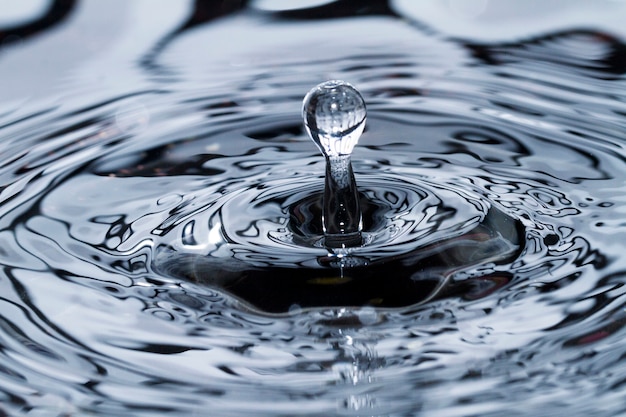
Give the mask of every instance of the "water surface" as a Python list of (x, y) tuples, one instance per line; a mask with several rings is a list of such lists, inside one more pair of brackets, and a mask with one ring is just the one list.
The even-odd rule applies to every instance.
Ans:
[[(402, 1), (373, 1), (357, 7), (342, 1), (319, 1), (300, 8), (277, 1), (168, 2), (154, 1), (110, 2), (50, 1), (16, 19), (1, 23), (0, 64), (0, 415), (261, 416), (495, 416), (618, 415), (626, 411), (624, 322), (626, 302), (624, 134), (626, 127), (626, 36), (614, 22), (626, 5), (609, 0), (591, 12), (584, 2), (543, 2), (548, 18), (525, 24), (513, 19), (527, 9), (508, 1), (506, 11), (484, 0), (471, 10), (450, 1), (447, 13), (431, 2), (421, 11)], [(258, 310), (205, 282), (185, 279), (159, 266), (157, 247), (180, 243), (185, 222), (208, 218), (209, 208), (225, 203), (224, 222), (237, 224), (256, 193), (320, 192), (325, 164), (303, 129), (300, 113), (303, 94), (326, 79), (345, 79), (359, 88), (368, 105), (368, 125), (352, 157), (357, 180), (375, 190), (383, 180), (402, 178), (453, 207), (459, 196), (500, 210), (523, 225), (523, 252), (506, 262), (485, 262), (450, 274), (447, 290), (424, 303), (396, 308), (379, 308), (374, 305), (292, 310), (278, 315)], [(197, 256), (212, 242), (209, 220), (195, 230)], [(271, 225), (259, 223), (244, 232), (264, 238)], [(424, 240), (450, 229), (428, 229), (424, 223)], [(250, 261), (254, 251), (236, 255)]]

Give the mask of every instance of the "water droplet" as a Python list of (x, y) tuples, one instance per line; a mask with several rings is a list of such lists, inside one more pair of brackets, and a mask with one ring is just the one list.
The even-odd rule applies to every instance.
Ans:
[(332, 80), (319, 84), (308, 92), (303, 101), (303, 116), (306, 129), (310, 136), (325, 156), (330, 158), (343, 156), (351, 154), (363, 131), (366, 119), (366, 109), (364, 100), (358, 91), (351, 84), (338, 80)]
[(325, 189), (323, 199), (322, 223), (325, 236), (325, 246), (332, 248), (344, 248), (362, 245), (362, 215), (359, 200), (359, 196), (351, 164), (350, 156), (365, 126), (366, 108), (362, 96), (351, 84), (337, 80), (331, 80), (314, 87), (305, 97), (303, 103), (303, 116), (306, 129), (313, 141), (319, 148), (326, 158), (326, 166)]

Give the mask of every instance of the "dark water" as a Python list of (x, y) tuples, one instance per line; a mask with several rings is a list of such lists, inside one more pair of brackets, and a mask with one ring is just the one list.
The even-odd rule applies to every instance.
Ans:
[[(626, 45), (615, 18), (626, 13), (623, 3), (608, 0), (592, 10), (585, 1), (543, 2), (545, 17), (530, 20), (527, 7), (514, 2), (425, 2), (419, 11), (411, 2), (320, 2), (300, 8), (281, 1), (226, 1), (206, 2), (126, 1), (98, 2), (58, 0), (27, 10), (28, 2), (20, 6), (26, 17), (1, 22), (0, 44), (0, 415), (57, 416), (297, 416), (560, 416), (615, 416), (626, 411), (626, 301), (625, 218)], [(371, 201), (368, 241), (348, 270), (369, 271), (369, 262), (378, 268), (366, 285), (338, 296), (343, 278), (323, 272), (312, 293), (289, 279), (329, 265), (319, 261), (328, 252), (306, 239), (319, 232), (319, 224), (296, 225), (313, 212), (323, 185), (324, 161), (304, 131), (300, 112), (303, 95), (313, 86), (327, 79), (344, 79), (358, 87), (368, 106), (368, 125), (351, 159), (364, 200)], [(508, 237), (507, 245), (481, 246), (476, 229), (493, 212), (501, 213), (484, 237)], [(385, 266), (385, 260), (413, 249), (437, 251)], [(393, 279), (403, 276), (420, 286), (417, 296), (409, 296)]]

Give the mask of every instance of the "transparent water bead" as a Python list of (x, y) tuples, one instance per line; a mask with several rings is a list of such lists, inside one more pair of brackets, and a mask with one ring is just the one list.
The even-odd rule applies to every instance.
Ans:
[(351, 154), (365, 127), (366, 115), (366, 104), (359, 92), (351, 84), (338, 80), (332, 80), (320, 84), (309, 91), (303, 102), (303, 115), (305, 127), (310, 137), (326, 158), (326, 170), (322, 220), (326, 246), (332, 248), (342, 248), (362, 245), (362, 216), (356, 184), (351, 164)]

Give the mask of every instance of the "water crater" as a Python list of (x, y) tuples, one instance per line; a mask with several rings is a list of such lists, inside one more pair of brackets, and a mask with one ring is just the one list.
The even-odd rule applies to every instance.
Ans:
[[(189, 213), (175, 213), (186, 218), (165, 235), (166, 242), (157, 241), (154, 269), (166, 274), (204, 284), (234, 296), (250, 307), (273, 314), (316, 308), (376, 307), (395, 308), (416, 305), (446, 293), (452, 276), (483, 268), (488, 264), (500, 265), (512, 262), (522, 251), (525, 238), (522, 223), (498, 209), (477, 190), (472, 194), (452, 183), (446, 185), (420, 179), (420, 169), (392, 174), (379, 167), (370, 167), (366, 174), (360, 175), (361, 187), (357, 186), (350, 157), (365, 126), (366, 114), (364, 100), (354, 86), (334, 79), (315, 87), (304, 97), (303, 112), (305, 129), (325, 157), (324, 191), (320, 193), (322, 179), (291, 174), (282, 169), (265, 173), (263, 182), (247, 188), (239, 184), (232, 190), (208, 197), (206, 204), (197, 206)], [(297, 166), (307, 160), (291, 162)]]

